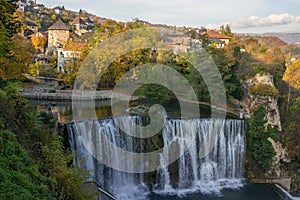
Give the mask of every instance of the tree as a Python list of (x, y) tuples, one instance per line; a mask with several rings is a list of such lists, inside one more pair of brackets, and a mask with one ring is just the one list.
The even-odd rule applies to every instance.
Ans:
[[(17, 9), (16, 0), (6, 1), (8, 0), (0, 0), (0, 28), (5, 27), (4, 34), (6, 34), (7, 37), (10, 38), (18, 32), (21, 25), (20, 20), (16, 14), (15, 16), (15, 13)], [(3, 34), (3, 32), (0, 33)]]
[(284, 74), (283, 80), (287, 82), (288, 83), (293, 87), (300, 89), (300, 60), (298, 60), (292, 63), (292, 64), (288, 66)]
[(9, 49), (8, 49), (11, 44), (10, 38), (14, 36), (19, 30), (20, 26), (20, 20), (17, 15), (14, 15), (15, 12), (17, 7), (16, 6), (15, 1), (0, 0), (0, 59), (5, 57), (9, 51)]
[(54, 199), (54, 195), (50, 188), (50, 187), (46, 185), (54, 180), (40, 174), (39, 167), (38, 167), (33, 160), (17, 141), (16, 135), (7, 130), (0, 130), (0, 186), (0, 199)]
[(273, 128), (270, 126), (266, 127), (265, 124), (267, 122), (265, 118), (266, 114), (265, 110), (261, 105), (253, 114), (253, 115), (249, 121), (248, 140), (250, 151), (253, 158), (258, 166), (264, 171), (266, 171), (270, 169), (272, 162), (273, 156), (275, 156), (275, 152), (273, 147), (271, 143), (268, 139), (268, 138), (272, 138), (276, 140), (277, 140), (277, 138), (274, 133), (276, 132), (276, 128), (277, 127)]
[(44, 168), (48, 170), (48, 175), (56, 180), (53, 186), (56, 192), (57, 199), (73, 199), (80, 200), (91, 199), (95, 199), (97, 192), (91, 191), (86, 191), (85, 193), (81, 187), (83, 183), (89, 176), (89, 172), (82, 169), (76, 166), (70, 168), (69, 164), (72, 160), (72, 155), (70, 151), (65, 149), (62, 138), (60, 137), (55, 137), (52, 142), (44, 146), (42, 150), (44, 154)]
[(299, 121), (300, 115), (300, 97), (296, 98), (291, 101), (291, 105), (287, 113), (287, 118), (284, 124), (284, 134), (282, 140), (286, 147), (288, 151), (289, 157), (293, 160), (299, 160), (300, 158), (300, 136), (299, 138), (300, 132), (300, 125)]
[(300, 60), (298, 60), (288, 66), (284, 74), (283, 79), (283, 80), (287, 82), (289, 86), (288, 96), (287, 100), (286, 117), (288, 114), (290, 102), (291, 97), (292, 87), (300, 89)]
[(4, 79), (23, 79), (23, 77), (22, 73), (27, 73), (29, 68), (29, 65), (32, 63), (33, 59), (33, 55), (35, 51), (33, 46), (31, 42), (28, 40), (20, 36), (15, 36), (11, 39), (12, 43), (11, 44), (8, 48), (9, 52), (8, 52), (6, 57), (0, 59), (1, 68), (0, 69), (0, 76)]
[(61, 137), (57, 137), (53, 134), (55, 126), (53, 116), (46, 113), (37, 113), (34, 109), (20, 94), (19, 83), (11, 83), (3, 82), (4, 89), (0, 88), (0, 167), (0, 199), (55, 199), (93, 199), (95, 193), (92, 191), (83, 191), (81, 188), (83, 181), (87, 178), (88, 172), (71, 165), (72, 157), (71, 151), (65, 148)]
[(82, 17), (83, 12), (81, 8), (79, 11), (79, 17)]
[(230, 25), (228, 24), (226, 24), (225, 28), (224, 25), (221, 25), (220, 28), (221, 32), (226, 35), (228, 36), (232, 36), (233, 35), (231, 29)]
[(34, 34), (33, 36), (32, 34), (31, 40), (33, 45), (37, 51), (39, 51), (44, 52), (44, 48), (47, 42), (47, 38), (41, 34)]

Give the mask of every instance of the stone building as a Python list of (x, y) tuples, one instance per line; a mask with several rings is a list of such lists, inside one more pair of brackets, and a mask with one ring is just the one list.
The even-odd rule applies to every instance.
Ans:
[(51, 55), (56, 55), (57, 48), (64, 48), (68, 41), (70, 37), (70, 30), (68, 26), (60, 19), (58, 19), (52, 26), (48, 28), (48, 54)]

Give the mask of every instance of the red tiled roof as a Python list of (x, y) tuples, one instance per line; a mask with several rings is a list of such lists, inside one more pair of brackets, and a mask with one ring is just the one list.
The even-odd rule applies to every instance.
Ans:
[(213, 38), (224, 39), (230, 39), (230, 37), (226, 35), (221, 33), (214, 30), (210, 30), (206, 32), (208, 33), (207, 34), (209, 38)]

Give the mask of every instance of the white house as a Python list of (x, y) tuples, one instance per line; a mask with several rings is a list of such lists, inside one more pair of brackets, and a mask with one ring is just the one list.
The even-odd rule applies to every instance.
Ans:
[(86, 44), (82, 43), (73, 43), (68, 45), (64, 48), (58, 48), (57, 51), (57, 67), (59, 72), (64, 73), (68, 73), (73, 70), (71, 69), (67, 69), (66, 66), (68, 64), (73, 64), (75, 65), (77, 60), (79, 60), (81, 55), (81, 51), (80, 51), (84, 46)]
[(26, 0), (20, 0), (17, 2), (18, 8), (18, 10), (20, 10), (24, 12), (25, 6), (27, 6), (28, 5)]
[(64, 11), (62, 7), (56, 6), (58, 7), (53, 8), (53, 9), (55, 13), (55, 14), (59, 15), (63, 15)]

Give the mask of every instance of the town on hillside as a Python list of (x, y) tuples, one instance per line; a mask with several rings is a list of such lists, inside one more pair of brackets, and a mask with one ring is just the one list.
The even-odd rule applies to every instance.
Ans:
[[(36, 52), (34, 57), (36, 65), (36, 70), (26, 78), (32, 75), (39, 78), (44, 82), (54, 84), (50, 79), (55, 80), (55, 84), (59, 84), (63, 85), (67, 82), (62, 78), (68, 76), (74, 70), (74, 66), (84, 57), (82, 54), (87, 53), (91, 46), (91, 42), (95, 40), (95, 30), (105, 27), (103, 31), (107, 31), (107, 24), (112, 23), (118, 23), (119, 28), (125, 30), (129, 24), (125, 22), (117, 22), (91, 14), (86, 11), (81, 9), (77, 12), (68, 10), (63, 6), (57, 6), (53, 8), (48, 8), (41, 4), (37, 4), (36, 1), (18, 0), (18, 10), (23, 22), (22, 36), (30, 40), (35, 48)], [(152, 27), (167, 28), (184, 34), (182, 35), (170, 35), (166, 41), (176, 51), (183, 51), (187, 52), (196, 47), (200, 48), (204, 46), (212, 46), (218, 49), (222, 49), (229, 45), (235, 45), (240, 43), (238, 51), (241, 53), (254, 53), (257, 51), (268, 53), (269, 46), (279, 46), (287, 48), (288, 44), (274, 36), (270, 37), (265, 36), (255, 38), (262, 38), (255, 41), (251, 41), (252, 37), (246, 34), (233, 34), (229, 25), (221, 26), (219, 30), (209, 30), (203, 27), (198, 28), (186, 27), (177, 27), (158, 24), (154, 24), (138, 19), (133, 19), (134, 23)], [(299, 53), (298, 47), (295, 44), (293, 48), (288, 49), (291, 62), (297, 60)], [(261, 44), (258, 51), (253, 46), (254, 42)], [(267, 55), (263, 60), (268, 61)]]
[[(234, 33), (234, 29), (242, 31), (234, 23), (221, 25), (215, 29), (200, 26), (206, 22), (201, 9), (207, 9), (201, 1), (191, 5), (197, 12), (191, 12), (182, 17), (184, 23), (194, 23), (197, 27), (155, 24), (137, 18), (125, 22), (102, 17), (83, 10), (95, 2), (72, 1), (83, 9), (72, 11), (62, 5), (50, 8), (33, 0), (0, 0), (0, 170), (0, 199), (147, 199), (151, 200), (174, 199), (216, 199), (219, 195), (223, 199), (293, 199), (300, 196), (300, 44), (300, 33), (268, 33), (264, 34), (244, 33)], [(111, 7), (98, 2), (99, 8), (111, 12), (107, 15), (116, 17), (116, 11), (125, 7), (136, 10), (140, 7), (149, 11), (157, 6), (164, 6), (159, 2), (140, 1), (136, 8), (124, 1), (121, 8)], [(252, 30), (283, 30), (275, 27), (271, 29), (266, 28), (274, 18), (298, 20), (296, 16), (286, 14), (245, 20), (250, 28), (257, 22), (264, 22), (261, 28)], [(221, 11), (239, 11), (225, 2), (215, 10), (221, 19)], [(174, 12), (163, 12), (179, 25), (181, 19), (173, 18)], [(181, 8), (182, 4), (172, 4), (168, 9)], [(155, 12), (149, 17), (164, 18)], [(124, 12), (117, 12), (124, 18), (128, 15)], [(196, 14), (192, 21), (189, 14)], [(288, 23), (289, 27), (294, 27), (294, 23)], [(294, 7), (289, 1), (290, 9)], [(252, 10), (258, 7), (253, 4)]]

